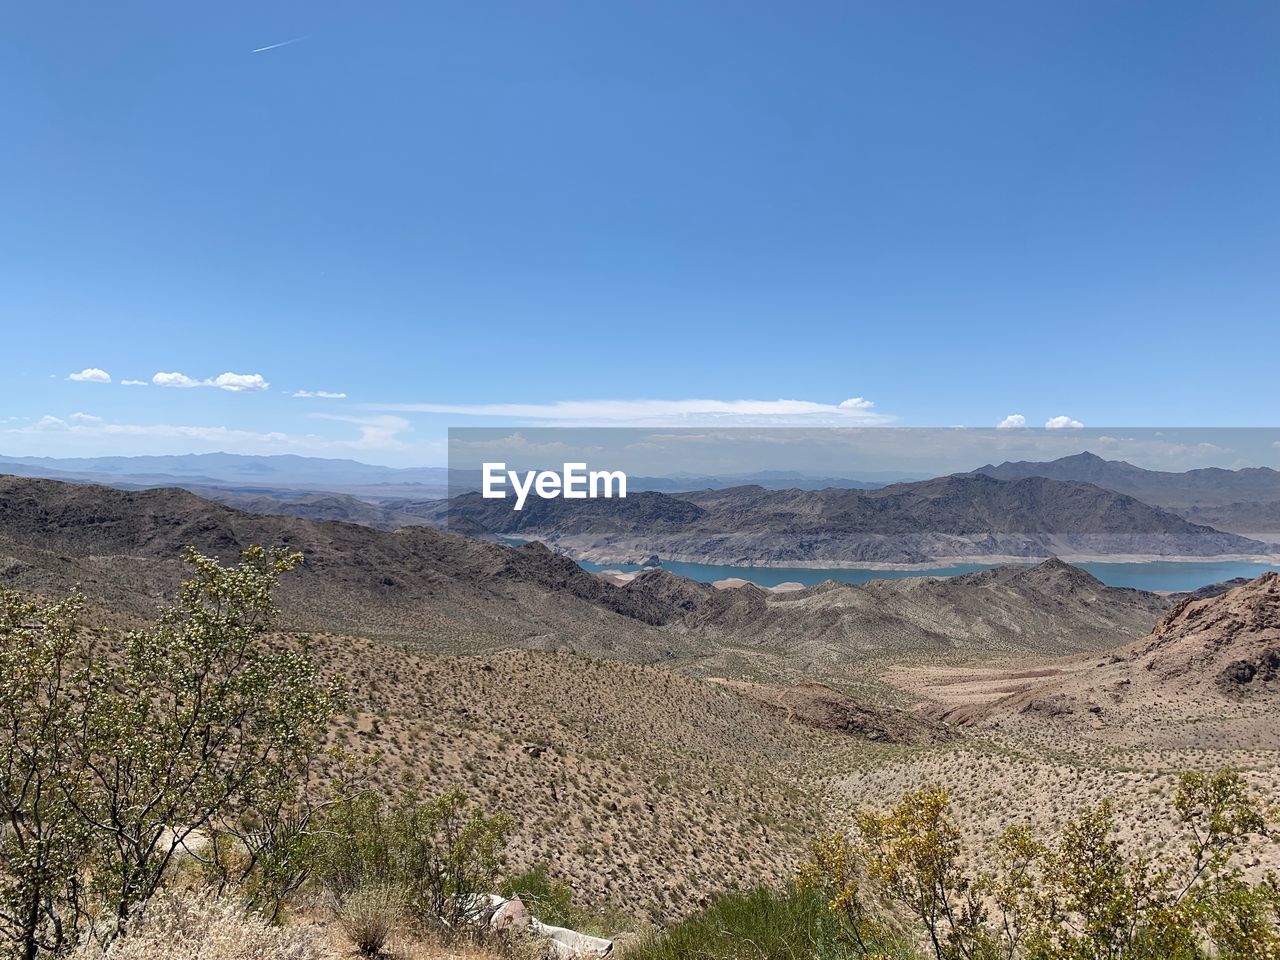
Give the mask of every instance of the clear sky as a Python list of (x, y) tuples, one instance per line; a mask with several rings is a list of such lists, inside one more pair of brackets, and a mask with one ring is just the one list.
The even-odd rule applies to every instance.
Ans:
[(442, 462), (445, 425), (580, 423), (867, 423), (992, 426), (1016, 413), (1028, 424), (1276, 425), (1280, 336), (1280, 6), (1273, 2), (592, 2), (307, 3), (10, 3), (0, 37), (0, 454), (300, 452), (399, 464)]

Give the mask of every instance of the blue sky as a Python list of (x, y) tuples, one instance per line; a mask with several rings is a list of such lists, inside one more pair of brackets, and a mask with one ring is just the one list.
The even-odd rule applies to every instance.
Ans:
[(1014, 413), (1036, 427), (1053, 418), (1102, 425), (1274, 425), (1280, 259), (1280, 7), (1273, 3), (297, 3), (12, 4), (0, 36), (0, 454), (304, 452), (400, 464), (442, 462), (445, 425), (640, 423), (995, 425)]

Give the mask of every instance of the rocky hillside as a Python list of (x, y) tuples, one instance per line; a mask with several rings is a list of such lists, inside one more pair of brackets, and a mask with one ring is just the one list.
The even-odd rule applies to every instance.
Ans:
[(78, 584), (93, 602), (137, 616), (149, 616), (163, 597), (170, 596), (184, 572), (178, 556), (185, 545), (229, 561), (250, 545), (280, 546), (305, 555), (284, 605), (288, 621), (297, 628), (336, 630), (397, 638), (446, 651), (480, 650), (516, 643), (651, 661), (675, 655), (681, 636), (656, 634), (650, 624), (666, 618), (645, 608), (650, 600), (610, 585), (536, 543), (516, 550), (416, 526), (393, 534), (353, 524), (251, 514), (233, 510), (178, 489), (124, 491), (109, 487), (0, 476), (0, 583), (16, 588), (60, 593)]
[(466, 533), (540, 538), (588, 561), (623, 562), (655, 553), (666, 559), (723, 564), (847, 564), (873, 562), (917, 563), (936, 558), (1075, 555), (1209, 556), (1268, 553), (1264, 544), (1193, 523), (1127, 496), (1088, 483), (1031, 477), (1005, 481), (974, 473), (875, 489), (773, 490), (752, 486), (683, 494), (639, 493), (622, 500), (530, 500), (522, 511), (514, 511), (507, 500), (484, 500), (474, 493), (450, 501), (446, 518), (451, 528)]
[(990, 724), (1053, 730), (1059, 737), (1085, 736), (1108, 743), (1180, 746), (1194, 745), (1201, 749), (1244, 748), (1276, 749), (1280, 742), (1280, 576), (1273, 572), (1207, 599), (1182, 598), (1145, 637), (1106, 656), (1062, 664), (1034, 676), (1009, 673), (1005, 696), (982, 711), (966, 711), (967, 719), (983, 715)]
[(1214, 598), (1184, 600), (1158, 622), (1151, 634), (1128, 651), (1131, 672), (1162, 687), (1205, 690), (1214, 689), (1228, 695), (1263, 695), (1280, 693), (1280, 573), (1271, 572)]

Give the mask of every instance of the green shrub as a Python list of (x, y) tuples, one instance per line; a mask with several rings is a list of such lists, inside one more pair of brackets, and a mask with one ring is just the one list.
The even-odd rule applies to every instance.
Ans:
[[(722, 895), (704, 909), (662, 932), (650, 935), (625, 953), (626, 960), (852, 960), (870, 955), (851, 938), (817, 891), (796, 889), (781, 892), (762, 888), (750, 892)], [(908, 943), (883, 932), (867, 940), (865, 947), (882, 960), (909, 960), (915, 956)]]
[[(154, 627), (117, 638), (88, 633), (79, 626), (80, 597), (55, 604), (30, 603), (0, 587), (0, 819), (8, 826), (0, 842), (0, 935), (21, 958), (60, 952), (89, 930), (105, 942), (114, 938), (192, 844), (227, 833), (239, 841), (238, 874), (221, 880), (242, 882), (259, 869), (265, 847), (253, 838), (282, 837), (284, 824), (305, 824), (310, 803), (304, 784), (340, 698), (338, 683), (323, 680), (305, 654), (271, 649), (262, 636), (272, 628), (276, 609), (271, 595), (281, 575), (300, 561), (301, 555), (251, 548), (233, 568), (187, 549), (183, 557), (196, 571)], [(214, 842), (206, 848), (215, 853), (231, 846)], [(263, 893), (281, 893), (274, 879)]]
[(496, 889), (509, 827), (509, 819), (500, 815), (485, 817), (461, 792), (454, 790), (432, 800), (424, 800), (411, 791), (391, 801), (373, 790), (334, 805), (320, 822), (312, 852), (315, 879), (340, 904), (359, 891), (376, 888), (401, 891), (406, 909), (422, 922), (456, 928), (469, 922), (477, 912), (480, 896)]

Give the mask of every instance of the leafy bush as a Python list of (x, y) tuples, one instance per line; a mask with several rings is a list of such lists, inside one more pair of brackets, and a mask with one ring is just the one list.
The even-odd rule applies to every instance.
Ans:
[(1188, 838), (1183, 854), (1154, 860), (1129, 856), (1117, 838), (1110, 808), (1106, 803), (1071, 820), (1055, 843), (1038, 841), (1025, 827), (1010, 828), (999, 841), (997, 871), (973, 876), (962, 869), (963, 849), (944, 792), (932, 788), (907, 795), (891, 812), (859, 814), (857, 836), (835, 835), (813, 844), (811, 860), (798, 876), (798, 889), (818, 893), (854, 943), (884, 920), (883, 900), (914, 919), (936, 960), (985, 960), (998, 957), (1031, 960), (1195, 960), (1208, 957), (1266, 960), (1280, 956), (1280, 886), (1273, 875), (1256, 884), (1248, 884), (1231, 861), (1250, 839), (1268, 833), (1266, 811), (1237, 773), (1184, 774), (1173, 806)]
[(63, 949), (88, 931), (107, 943), (126, 927), (133, 912), (153, 895), (170, 869), (201, 838), (212, 857), (232, 846), (218, 841), (229, 833), (240, 853), (238, 881), (257, 872), (283, 825), (307, 823), (306, 775), (340, 699), (337, 683), (323, 681), (305, 654), (271, 650), (262, 639), (274, 622), (273, 588), (300, 555), (252, 548), (231, 568), (188, 549), (183, 557), (196, 571), (154, 627), (117, 639), (84, 632), (77, 621), (84, 602), (77, 596), (56, 604), (32, 603), (0, 588), (0, 815), (8, 827), (0, 841), (0, 933), (24, 959)]
[(341, 904), (360, 891), (377, 888), (400, 891), (408, 911), (421, 921), (454, 929), (470, 921), (480, 908), (479, 896), (495, 890), (510, 824), (507, 816), (483, 816), (460, 791), (451, 791), (433, 800), (424, 800), (411, 791), (391, 801), (371, 790), (333, 806), (322, 819), (314, 852), (315, 878)]

